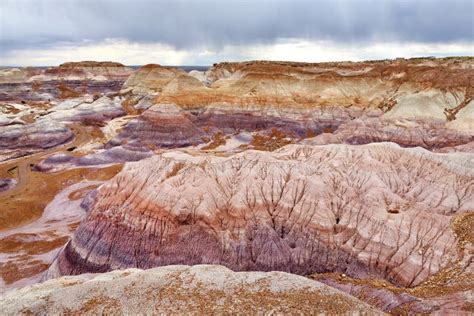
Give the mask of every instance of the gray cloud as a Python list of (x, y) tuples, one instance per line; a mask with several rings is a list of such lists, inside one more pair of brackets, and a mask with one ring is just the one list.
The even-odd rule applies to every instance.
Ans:
[(63, 42), (99, 41), (109, 38), (122, 38), (134, 42), (156, 42), (168, 44), (178, 49), (185, 49), (203, 46), (218, 49), (226, 45), (236, 45), (258, 43), (270, 43), (279, 38), (299, 38), (315, 40), (329, 40), (339, 43), (364, 43), (390, 41), (434, 43), (460, 42), (473, 42), (473, 2), (469, 0), (406, 0), (398, 1), (382, 0), (294, 1), (253, 1), (239, 0), (233, 1), (213, 0), (193, 1), (189, 0), (167, 1), (138, 0), (134, 1), (115, 0), (1, 0), (0, 5), (0, 44), (2, 52), (29, 47), (51, 47)]

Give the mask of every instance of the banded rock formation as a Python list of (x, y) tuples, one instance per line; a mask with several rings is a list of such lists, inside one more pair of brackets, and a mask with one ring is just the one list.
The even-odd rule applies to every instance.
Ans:
[[(135, 71), (118, 63), (72, 62), (48, 69), (30, 68), (0, 70), (0, 160), (2, 164), (0, 184), (1, 219), (4, 226), (2, 245), (3, 282), (10, 288), (38, 281), (58, 250), (62, 249), (45, 277), (128, 268), (149, 268), (171, 264), (221, 264), (236, 271), (277, 270), (310, 276), (372, 304), (383, 311), (421, 313), (460, 313), (473, 307), (464, 301), (472, 297), (472, 211), (474, 207), (474, 143), (473, 58), (441, 58), (348, 63), (241, 62), (216, 64), (206, 72), (181, 70), (149, 64)], [(129, 295), (120, 290), (113, 299), (119, 306)], [(50, 222), (40, 210), (53, 200), (44, 213), (55, 214), (55, 222)], [(60, 218), (66, 209), (56, 203), (61, 196), (70, 218)], [(78, 285), (77, 293), (89, 288), (86, 282)], [(36, 243), (53, 246), (34, 250)], [(85, 208), (88, 212), (76, 230)], [(122, 172), (120, 163), (129, 161)], [(14, 272), (20, 266), (24, 275)], [(25, 224), (14, 226), (20, 218)], [(74, 230), (73, 238), (63, 246)], [(55, 286), (63, 281), (49, 281)], [(135, 272), (141, 277), (148, 272)]]
[(73, 131), (65, 125), (72, 122), (90, 125), (102, 125), (109, 120), (126, 114), (122, 106), (120, 98), (101, 96), (121, 89), (123, 83), (133, 70), (119, 63), (107, 62), (87, 62), (66, 63), (59, 66), (44, 69), (38, 68), (4, 69), (0, 71), (0, 124), (0, 160), (21, 156), (61, 145), (74, 138)]
[[(44, 110), (34, 110), (31, 115), (22, 110), (18, 114), (0, 115), (0, 124), (9, 125), (22, 123), (21, 119), (32, 119), (70, 121), (98, 124), (126, 114), (123, 110), (135, 114), (123, 122), (123, 129), (117, 128), (118, 134), (112, 136), (105, 149), (117, 147), (110, 152), (106, 150), (86, 160), (108, 163), (118, 156), (117, 162), (138, 160), (150, 155), (141, 153), (163, 148), (198, 146), (212, 149), (212, 140), (217, 137), (229, 139), (240, 133), (251, 133), (254, 140), (242, 148), (273, 149), (282, 145), (318, 135), (315, 139), (308, 140), (313, 144), (341, 143), (356, 144), (389, 141), (408, 147), (420, 146), (433, 151), (471, 151), (474, 141), (472, 87), (472, 59), (401, 61), (308, 64), (275, 62), (224, 63), (216, 65), (197, 79), (181, 70), (152, 65), (144, 66), (127, 78), (121, 92), (94, 101), (91, 96), (70, 98)], [(109, 74), (111, 80), (124, 80), (126, 71), (119, 64), (84, 62), (61, 64), (59, 73), (80, 72)], [(276, 133), (285, 140), (276, 145), (259, 144), (264, 138), (271, 139)], [(69, 157), (72, 165), (82, 165), (73, 157)], [(44, 170), (56, 167), (44, 166)]]
[(0, 101), (4, 102), (8, 102), (21, 100), (30, 102), (51, 100), (57, 98), (64, 99), (81, 96), (85, 94), (91, 94), (117, 91), (121, 89), (123, 83), (134, 70), (119, 63), (107, 62), (96, 62), (86, 61), (84, 62), (76, 62), (66, 63), (56, 67), (50, 67), (45, 69), (37, 68), (18, 68), (2, 69), (0, 72)]
[(0, 161), (18, 157), (44, 150), (52, 148), (65, 143), (73, 139), (74, 135), (72, 131), (64, 125), (51, 122), (44, 121), (31, 124), (25, 126), (21, 125), (13, 125), (4, 127), (0, 127)]
[[(164, 153), (139, 162), (127, 164), (122, 172), (96, 190), (92, 198), (87, 199), (88, 215), (50, 269), (51, 276), (89, 272), (101, 272), (130, 267), (147, 268), (171, 264), (221, 264), (235, 270), (285, 271), (300, 274), (338, 271), (357, 278), (383, 278), (401, 286), (414, 286), (464, 256), (457, 251), (456, 240), (448, 222), (453, 216), (471, 210), (474, 206), (474, 162), (468, 153), (435, 154), (419, 149), (404, 149), (392, 144), (373, 144), (364, 146), (333, 145), (323, 146), (289, 145), (272, 154), (258, 151), (247, 151), (227, 158), (204, 155), (193, 156), (177, 152)], [(462, 263), (462, 270), (472, 271), (470, 260)]]
[[(71, 129), (71, 123), (85, 125), (100, 126), (114, 118), (126, 115), (119, 98), (112, 98), (104, 96), (95, 100), (90, 97), (84, 97), (71, 99), (34, 111), (33, 110), (21, 111), (13, 115), (13, 119), (3, 126), (0, 126), (0, 148), (1, 160), (7, 159), (34, 153), (64, 144), (72, 140), (76, 136), (76, 141), (81, 135), (75, 135)], [(27, 117), (29, 121), (18, 121), (18, 117), (23, 118)], [(0, 119), (2, 116), (9, 120), (9, 115), (4, 116), (0, 113)]]
[[(131, 121), (110, 145), (118, 145), (139, 139), (144, 143), (150, 143), (157, 147), (181, 147), (199, 143), (204, 143), (218, 133), (230, 134), (242, 132), (259, 132), (277, 129), (294, 140), (329, 132), (338, 134), (333, 139), (326, 137), (322, 140), (338, 143), (363, 144), (371, 142), (391, 141), (407, 147), (419, 146), (432, 150), (453, 150), (474, 140), (474, 128), (472, 116), (474, 107), (472, 82), (474, 78), (472, 58), (461, 59), (431, 60), (405, 60), (353, 63), (329, 63), (313, 64), (278, 62), (219, 63), (205, 73), (189, 75), (180, 70), (170, 69), (156, 65), (147, 65), (135, 72), (125, 83), (123, 93), (133, 92), (139, 100), (144, 95), (154, 95), (145, 112), (135, 120)], [(164, 131), (186, 129), (178, 136)], [(170, 120), (167, 115), (175, 116), (175, 120)]]

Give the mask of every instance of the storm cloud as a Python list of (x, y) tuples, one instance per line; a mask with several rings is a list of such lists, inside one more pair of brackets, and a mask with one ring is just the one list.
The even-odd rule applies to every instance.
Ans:
[(344, 45), (360, 45), (387, 42), (444, 44), (455, 43), (473, 43), (473, 2), (469, 0), (369, 1), (343, 1), (298, 1), (268, 0), (258, 1), (188, 0), (166, 1), (138, 0), (134, 1), (112, 0), (36, 0), (1, 0), (0, 5), (0, 36), (1, 56), (13, 50), (47, 48), (68, 43), (93, 43), (111, 39), (119, 39), (134, 43), (160, 43), (179, 50), (189, 50), (200, 48), (219, 50), (227, 46), (242, 46), (270, 44), (282, 39), (297, 39), (311, 41), (324, 41)]

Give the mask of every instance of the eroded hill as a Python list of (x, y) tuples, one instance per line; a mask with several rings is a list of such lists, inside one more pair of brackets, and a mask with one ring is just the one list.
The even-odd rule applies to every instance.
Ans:
[(135, 71), (117, 63), (80, 62), (47, 69), (3, 69), (0, 73), (0, 203), (0, 269), (5, 289), (64, 275), (180, 264), (221, 264), (235, 271), (283, 271), (312, 277), (361, 299), (385, 311), (472, 313), (472, 212), (474, 208), (474, 143), (473, 58), (425, 59), (364, 62), (318, 63), (262, 62), (220, 63), (201, 73), (148, 64)]

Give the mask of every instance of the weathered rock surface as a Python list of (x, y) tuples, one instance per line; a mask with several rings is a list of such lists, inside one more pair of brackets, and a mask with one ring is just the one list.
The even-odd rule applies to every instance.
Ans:
[(134, 142), (140, 143), (144, 147), (162, 147), (167, 148), (180, 147), (184, 147), (203, 142), (202, 138), (207, 134), (195, 125), (189, 117), (189, 115), (176, 106), (172, 105), (152, 106), (147, 110), (138, 118), (129, 122), (124, 128), (123, 132), (111, 141), (110, 144), (118, 144)]
[(425, 314), (444, 315), (448, 314), (463, 315), (468, 315), (472, 314), (472, 308), (471, 306), (473, 298), (472, 281), (466, 280), (456, 280), (456, 275), (444, 284), (428, 284), (411, 289), (395, 287), (392, 284), (378, 280), (354, 280), (342, 275), (312, 275), (314, 279), (358, 298), (375, 307), (391, 314)]
[(56, 67), (52, 67), (44, 69), (38, 68), (24, 68), (2, 69), (0, 72), (0, 101), (15, 101), (22, 100), (31, 102), (34, 101), (44, 101), (57, 98), (64, 99), (81, 96), (85, 94), (91, 94), (111, 92), (120, 90), (124, 82), (134, 70), (121, 64), (110, 62), (94, 62), (86, 61), (84, 62), (77, 62), (66, 63)]
[(12, 125), (4, 127), (0, 127), (0, 161), (29, 154), (54, 147), (66, 143), (74, 138), (73, 132), (63, 124), (44, 121), (26, 125)]
[(15, 186), (17, 182), (15, 179), (10, 179), (6, 178), (8, 179), (0, 179), (0, 192), (8, 190)]
[(161, 80), (157, 86), (153, 81), (148, 81), (148, 88), (159, 87), (162, 91), (157, 98), (157, 103), (174, 102), (179, 106), (197, 107), (205, 105), (221, 104), (244, 107), (259, 107), (267, 105), (276, 108), (338, 106), (360, 108), (377, 108), (385, 112), (393, 108), (393, 113), (405, 113), (399, 108), (406, 108), (416, 104), (416, 110), (408, 113), (409, 117), (418, 117), (417, 112), (426, 117), (442, 118), (444, 108), (452, 108), (466, 100), (472, 99), (473, 93), (472, 82), (474, 74), (472, 67), (472, 59), (437, 60), (427, 63), (406, 60), (351, 63), (327, 63), (313, 64), (282, 62), (260, 62), (226, 63), (217, 64), (206, 73), (206, 80), (212, 82), (209, 88), (195, 84), (176, 90), (170, 88), (170, 84), (163, 86)]
[[(332, 145), (324, 146), (289, 145), (274, 153), (247, 151), (227, 158), (170, 152), (135, 163), (129, 163), (119, 175), (99, 188), (93, 202), (89, 201), (87, 218), (83, 221), (50, 270), (52, 276), (90, 272), (101, 272), (130, 267), (147, 268), (171, 264), (223, 264), (234, 270), (278, 270), (301, 274), (340, 271), (357, 278), (376, 277), (404, 286), (416, 285), (458, 258), (456, 239), (448, 223), (451, 217), (471, 210), (474, 206), (474, 159), (469, 153), (435, 154), (419, 149), (404, 149), (392, 144), (374, 144), (363, 146)], [(463, 269), (473, 269), (469, 263)]]
[[(183, 147), (198, 143), (205, 143), (217, 133), (232, 134), (236, 133), (278, 130), (295, 141), (328, 132), (336, 134), (334, 138), (319, 138), (317, 142), (360, 144), (389, 141), (408, 147), (420, 146), (432, 150), (453, 150), (474, 140), (471, 113), (473, 93), (472, 82), (474, 75), (472, 59), (454, 59), (416, 62), (403, 60), (367, 63), (328, 63), (316, 64), (265, 62), (227, 63), (217, 64), (204, 74), (187, 74), (180, 70), (151, 65), (142, 67), (130, 77), (124, 85), (123, 93), (130, 92), (139, 95), (155, 95), (152, 106), (135, 120), (131, 121), (110, 145), (119, 145), (140, 139), (143, 146), (147, 143), (160, 148)], [(178, 133), (168, 133), (176, 129)]]
[[(0, 69), (0, 223), (9, 229), (0, 232), (0, 273), (8, 289), (37, 281), (61, 248), (61, 252), (48, 271), (48, 277), (129, 268), (148, 268), (172, 264), (222, 264), (236, 271), (277, 270), (304, 275), (318, 273), (316, 279), (358, 297), (384, 311), (422, 313), (464, 313), (473, 307), (466, 302), (472, 294), (472, 211), (474, 207), (474, 143), (473, 58), (438, 58), (350, 63), (245, 62), (216, 64), (206, 72), (191, 72), (148, 64), (135, 71), (117, 63), (90, 62), (68, 63), (47, 69), (30, 68)], [(116, 175), (127, 160), (126, 169), (105, 184), (73, 191), (60, 205), (56, 200), (85, 181), (105, 181)], [(88, 211), (79, 228), (76, 215), (61, 218), (60, 213), (81, 214)], [(59, 215), (50, 222), (40, 212), (51, 201), (46, 213)], [(20, 228), (11, 221), (23, 221)], [(74, 230), (74, 237), (64, 245)]]
[(453, 149), (457, 149), (460, 151), (472, 151), (468, 147), (464, 150), (460, 147), (474, 141), (474, 129), (457, 130), (450, 128), (443, 120), (424, 120), (367, 118), (358, 118), (339, 125), (338, 129), (330, 134), (323, 134), (311, 139), (306, 139), (303, 143), (314, 144), (341, 143), (352, 144), (366, 144), (378, 142), (394, 142), (405, 147), (422, 147), (434, 151)]
[(40, 68), (2, 69), (0, 73), (0, 101), (5, 103), (0, 104), (0, 161), (58, 146), (74, 138), (73, 132), (65, 125), (73, 122), (89, 125), (103, 125), (107, 121), (126, 114), (121, 104), (123, 100), (119, 97), (105, 96), (100, 95), (120, 90), (124, 82), (133, 70), (118, 63), (106, 62), (81, 62), (77, 63), (66, 63), (59, 66), (45, 69)]
[(131, 90), (136, 94), (142, 94), (146, 95), (151, 94), (169, 93), (171, 94), (181, 92), (184, 90), (188, 91), (194, 89), (199, 89), (205, 87), (200, 81), (189, 75), (181, 69), (169, 68), (154, 64), (150, 64), (142, 67), (130, 76), (124, 84), (123, 88)]
[(69, 126), (71, 123), (92, 126), (102, 126), (112, 119), (126, 114), (121, 104), (121, 99), (117, 97), (113, 98), (104, 96), (96, 100), (86, 97), (71, 99), (52, 106), (37, 113), (30, 111), (33, 114), (22, 114), (23, 112), (15, 114), (18, 117), (29, 116), (29, 123), (12, 120), (3, 126), (0, 126), (0, 160), (3, 160), (33, 153), (58, 146), (79, 137), (87, 138), (87, 135), (75, 135)]
[(126, 114), (121, 104), (122, 100), (119, 98), (113, 98), (104, 96), (95, 100), (88, 98), (80, 98), (72, 99), (59, 103), (51, 109), (51, 113), (41, 117), (41, 120), (48, 121), (73, 122), (83, 122), (90, 125), (92, 124), (101, 125), (106, 121)]
[(112, 62), (83, 61), (81, 62), (69, 62), (61, 64), (59, 67), (50, 69), (44, 73), (48, 75), (66, 76), (66, 79), (72, 75), (79, 75), (80, 80), (89, 79), (100, 81), (105, 80), (126, 80), (133, 71), (131, 68), (127, 67), (120, 63)]
[(82, 315), (111, 314), (203, 314), (293, 314), (312, 314), (316, 313), (380, 315), (384, 313), (342, 292), (315, 281), (302, 277), (280, 272), (246, 272), (237, 273), (220, 266), (202, 265), (190, 267), (181, 265), (157, 268), (149, 270), (130, 269), (102, 274), (89, 274), (73, 277), (65, 277), (11, 292), (0, 298), (0, 308), (4, 315), (16, 315), (20, 313), (49, 314), (78, 313)]

